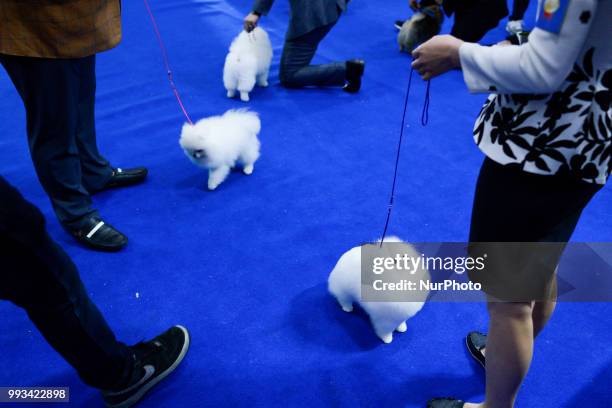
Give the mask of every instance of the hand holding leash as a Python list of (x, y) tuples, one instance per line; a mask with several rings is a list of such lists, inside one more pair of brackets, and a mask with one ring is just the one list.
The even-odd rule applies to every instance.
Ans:
[(252, 12), (246, 16), (243, 22), (245, 31), (249, 33), (255, 29), (257, 25), (260, 18), (260, 17), (261, 16), (254, 12)]
[(464, 42), (450, 35), (438, 35), (427, 41), (415, 49), (412, 53), (414, 60), (412, 63), (412, 68), (417, 71), (424, 80), (428, 80), (444, 73), (452, 69), (460, 67), (459, 48)]

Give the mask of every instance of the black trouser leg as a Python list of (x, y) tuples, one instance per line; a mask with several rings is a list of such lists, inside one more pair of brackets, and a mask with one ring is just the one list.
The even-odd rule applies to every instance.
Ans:
[[(83, 85), (83, 72), (91, 69), (93, 57), (78, 59), (51, 59), (20, 57), (0, 55), (0, 61), (7, 71), (22, 98), (26, 110), (28, 139), (31, 154), (38, 177), (43, 187), (49, 196), (58, 219), (65, 226), (72, 228), (79, 228), (86, 217), (98, 214), (91, 206), (91, 196), (83, 185), (82, 167), (77, 135), (88, 133), (84, 130), (88, 125), (87, 120), (80, 120), (80, 102)], [(89, 132), (90, 137), (81, 137), (80, 145), (90, 145), (95, 142), (94, 133)]]
[(74, 264), (61, 248), (53, 242), (46, 232), (43, 217), (36, 207), (24, 200), (19, 193), (0, 176), (0, 261), (2, 265), (0, 272), (0, 298), (8, 300), (25, 310), (30, 318), (53, 348), (59, 352), (77, 371), (82, 380), (89, 385), (101, 389), (114, 389), (125, 385), (131, 375), (133, 356), (129, 349), (117, 340), (101, 314), (89, 298)]
[(95, 67), (96, 63), (95, 56), (82, 60), (80, 75), (81, 80), (79, 89), (78, 112), (77, 130), (76, 141), (81, 161), (82, 179), (83, 186), (91, 193), (96, 192), (106, 185), (112, 174), (112, 169), (109, 163), (100, 153), (97, 146), (95, 123), (95, 103), (96, 81)]
[(529, 0), (514, 0), (513, 3), (512, 14), (509, 18), (510, 21), (523, 20), (524, 18), (525, 13), (529, 5)]
[(326, 26), (320, 27), (306, 34), (294, 39), (286, 40), (281, 58), (280, 69), (280, 80), (282, 85), (288, 87), (323, 86), (344, 86), (346, 79), (346, 62), (339, 62), (317, 65), (310, 65), (319, 44), (336, 23), (333, 23)]
[(506, 0), (484, 0), (480, 1), (463, 1), (454, 6), (455, 20), (451, 31), (451, 35), (468, 42), (477, 42), (481, 40), (488, 31), (496, 27), (499, 23), (508, 13)]

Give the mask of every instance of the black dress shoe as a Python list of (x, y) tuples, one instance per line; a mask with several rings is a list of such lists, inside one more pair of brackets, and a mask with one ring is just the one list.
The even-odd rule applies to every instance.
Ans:
[(121, 250), (126, 245), (128, 241), (127, 237), (110, 225), (106, 223), (97, 217), (92, 217), (88, 219), (83, 227), (78, 229), (70, 229), (69, 231), (78, 241), (87, 246), (94, 249), (104, 251), (113, 252)]
[(138, 184), (144, 181), (147, 176), (148, 172), (147, 168), (141, 167), (126, 169), (117, 168), (113, 170), (110, 180), (107, 183), (102, 189), (103, 190), (114, 188), (123, 187)]
[(355, 93), (359, 91), (361, 87), (361, 77), (363, 76), (365, 68), (365, 61), (361, 60), (350, 60), (346, 62), (346, 77), (347, 83), (344, 87), (343, 90), (350, 93)]
[(466, 402), (456, 399), (452, 398), (435, 398), (427, 402), (427, 408), (463, 408)]

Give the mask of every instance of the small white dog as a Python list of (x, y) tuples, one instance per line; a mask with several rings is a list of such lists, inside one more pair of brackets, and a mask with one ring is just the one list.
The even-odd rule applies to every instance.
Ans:
[(193, 163), (209, 170), (208, 188), (213, 191), (225, 180), (231, 170), (238, 162), (242, 164), (244, 174), (249, 175), (253, 172), (255, 163), (259, 157), (260, 151), (260, 142), (257, 136), (261, 128), (260, 119), (256, 113), (245, 110), (229, 110), (221, 116), (214, 116), (202, 119), (193, 125), (186, 122), (183, 126), (179, 144)]
[(243, 31), (233, 40), (226, 58), (224, 67), (223, 80), (229, 98), (235, 97), (236, 91), (240, 91), (240, 99), (243, 101), (249, 101), (249, 94), (253, 89), (256, 83), (260, 86), (264, 87), (268, 87), (268, 78), (270, 66), (273, 54), (272, 46), (267, 33), (261, 27), (257, 27), (250, 33)]
[[(394, 331), (403, 332), (407, 330), (406, 321), (418, 313), (423, 305), (428, 293), (419, 293), (424, 301), (414, 302), (398, 302), (384, 301), (366, 302), (361, 300), (362, 281), (361, 276), (361, 247), (355, 247), (343, 254), (330, 274), (328, 281), (328, 290), (336, 299), (345, 312), (352, 312), (354, 303), (359, 304), (364, 311), (368, 314), (376, 335), (385, 343), (392, 343)], [(404, 243), (400, 252), (416, 259), (420, 256), (410, 244)], [(413, 276), (422, 279), (429, 279), (429, 272), (421, 266)], [(398, 237), (388, 237), (383, 242), (402, 243)], [(390, 258), (394, 251), (388, 250)], [(383, 245), (382, 251), (387, 251)]]

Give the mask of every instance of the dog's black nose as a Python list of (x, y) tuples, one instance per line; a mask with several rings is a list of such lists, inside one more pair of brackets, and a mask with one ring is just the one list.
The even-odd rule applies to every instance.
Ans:
[(195, 150), (193, 153), (193, 157), (198, 159), (202, 157), (204, 155), (204, 151), (200, 149), (199, 150)]

